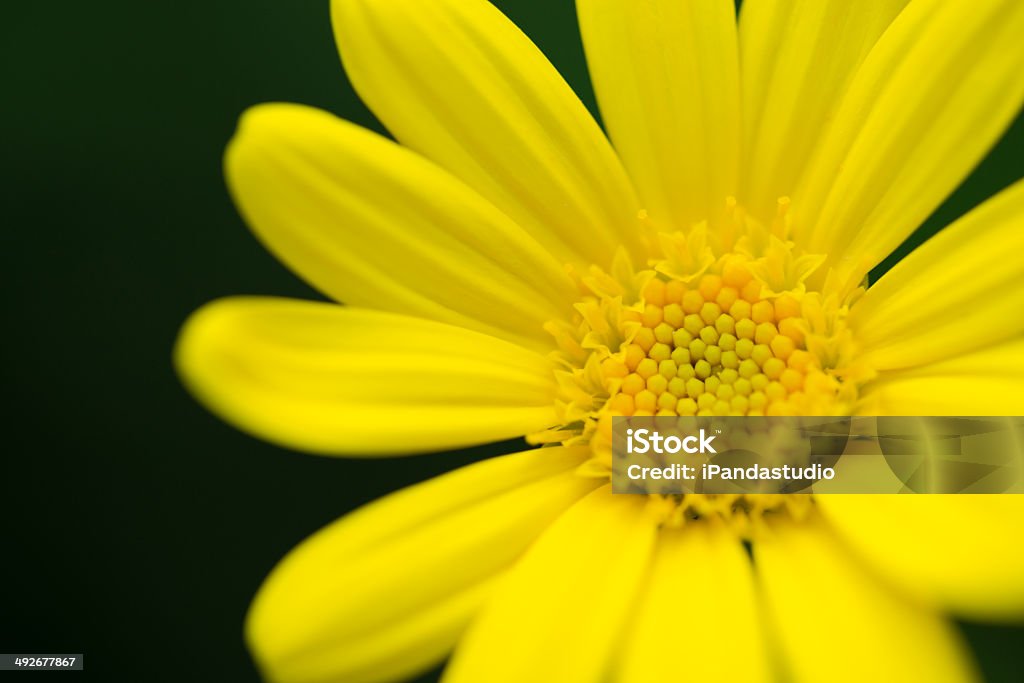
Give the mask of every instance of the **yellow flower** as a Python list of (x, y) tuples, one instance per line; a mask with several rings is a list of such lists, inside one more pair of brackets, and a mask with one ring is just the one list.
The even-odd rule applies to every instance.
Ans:
[(608, 490), (608, 424), (611, 414), (1023, 414), (1024, 408), (1024, 184), (1019, 182), (944, 230), (864, 291), (867, 272), (911, 234), (980, 160), (1019, 110), (1024, 94), (1024, 4), (1016, 0), (746, 0), (738, 23), (730, 0), (577, 0), (584, 46), (611, 143), (537, 47), (485, 0), (333, 0), (333, 21), (344, 65), (359, 93), (401, 145), (310, 108), (276, 103), (246, 113), (225, 160), (232, 194), (258, 237), (289, 266), (340, 305), (261, 298), (228, 299), (203, 308), (184, 327), (176, 353), (179, 371), (202, 402), (240, 428), (279, 444), (326, 454), (389, 455), (447, 449), (524, 435), (545, 447), (485, 461), (389, 496), (320, 531), (283, 560), (260, 591), (247, 622), (247, 639), (271, 681), (390, 681), (434, 666), (455, 649), (444, 679), (451, 682), (733, 680), (965, 680), (976, 674), (946, 614), (1003, 620), (1024, 615), (1024, 507), (1019, 496), (613, 497)]

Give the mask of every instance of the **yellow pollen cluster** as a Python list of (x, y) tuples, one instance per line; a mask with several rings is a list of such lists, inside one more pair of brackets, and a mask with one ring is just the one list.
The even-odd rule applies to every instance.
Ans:
[(705, 274), (689, 286), (680, 280), (651, 279), (642, 290), (643, 311), (625, 310), (624, 321), (636, 330), (621, 352), (603, 360), (600, 367), (611, 396), (605, 409), (617, 415), (658, 416), (744, 416), (804, 414), (809, 396), (834, 395), (838, 381), (823, 372), (804, 344), (805, 331), (799, 300), (788, 294), (763, 299), (761, 284), (741, 265), (724, 267), (722, 274)]

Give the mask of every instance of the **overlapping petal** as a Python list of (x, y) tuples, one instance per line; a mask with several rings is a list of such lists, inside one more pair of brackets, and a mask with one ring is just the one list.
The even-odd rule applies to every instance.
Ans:
[(906, 495), (862, 496), (834, 495), (820, 497), (818, 502), (825, 515), (855, 550), (907, 594), (968, 617), (986, 619), (1020, 619), (1024, 612), (1024, 550), (1019, 541), (1020, 520), (1024, 517), (1024, 495)]
[(639, 192), (644, 207), (658, 224), (684, 231), (699, 221), (716, 218), (724, 211), (726, 197), (735, 195), (739, 148), (739, 73), (735, 10), (732, 1), (680, 2), (673, 0), (578, 0), (577, 9), (587, 58), (605, 125)]
[(740, 46), (744, 119), (741, 203), (764, 222), (774, 217), (778, 199), (793, 194), (816, 148), (824, 136), (854, 73), (876, 42), (908, 0), (873, 0), (852, 2), (813, 0), (744, 0), (740, 18)]
[(1024, 182), (1019, 182), (972, 211), (910, 254), (871, 287), (852, 309), (849, 322), (863, 348), (858, 358), (874, 369), (887, 370), (918, 366), (981, 350), (1024, 335), (1024, 247)]
[(981, 159), (1018, 112), (1024, 97), (1024, 54), (1018, 41), (1024, 32), (1024, 5), (1016, 0), (915, 0), (895, 19), (859, 68), (792, 201), (796, 236), (810, 252), (829, 254), (829, 265), (837, 268), (847, 288), (858, 284), (870, 268), (890, 253), (933, 211)]
[(648, 565), (656, 536), (657, 520), (646, 512), (645, 499), (632, 496), (613, 496), (607, 486), (590, 494), (565, 513), (536, 542), (506, 578), (460, 642), (443, 678), (448, 683), (519, 683), (537, 678), (564, 683), (598, 682), (606, 680), (607, 667)]
[(486, 0), (332, 0), (332, 12), (336, 37), (346, 71), (363, 99), (399, 141), (442, 165), (486, 197), (562, 258), (607, 265), (620, 243), (639, 250), (636, 226), (639, 207), (623, 167), (595, 121), (556, 70), (522, 32)]
[(644, 683), (673, 680), (758, 682), (774, 680), (766, 643), (750, 559), (738, 539), (729, 531), (716, 526), (695, 523), (678, 530), (661, 532), (649, 575), (645, 578), (633, 621), (624, 637), (620, 676), (615, 679), (624, 683)]
[(292, 551), (270, 575), (254, 601), (247, 621), (247, 637), (265, 674), (276, 683), (322, 683), (343, 680), (349, 683), (372, 683), (400, 678), (433, 666), (448, 653), (478, 607), (492, 591), (497, 578), (556, 516), (592, 489), (597, 482), (577, 477), (571, 472), (587, 455), (584, 449), (549, 448), (495, 458), (456, 471), (383, 498), (325, 528)]
[(392, 142), (320, 110), (296, 105), (276, 104), (254, 108), (245, 115), (226, 155), (226, 172), (233, 195), (252, 229), (286, 264), (330, 296), (345, 303), (427, 317), (539, 345), (549, 341), (541, 325), (564, 310), (572, 300), (572, 288), (561, 264), (506, 216), (446, 172)]
[(217, 414), (243, 430), (282, 445), (325, 454), (382, 455), (440, 450), (519, 436), (555, 424), (553, 372), (546, 358), (505, 341), (458, 327), (392, 314), (319, 303), (266, 298), (233, 298), (212, 303), (193, 314), (181, 333), (176, 351), (178, 371), (198, 398)]
[(864, 415), (1024, 415), (1024, 392), (1020, 391), (1024, 383), (1024, 338), (1008, 342), (945, 360), (904, 370), (884, 372), (862, 390), (858, 413)]
[(976, 680), (977, 675), (954, 628), (938, 612), (904, 598), (869, 573), (820, 521), (809, 520), (799, 525), (781, 525), (774, 536), (755, 543), (755, 560), (770, 620), (766, 626), (777, 636), (785, 680), (815, 682), (825, 680), (863, 681), (868, 680), (900, 681), (919, 680), (937, 683)]

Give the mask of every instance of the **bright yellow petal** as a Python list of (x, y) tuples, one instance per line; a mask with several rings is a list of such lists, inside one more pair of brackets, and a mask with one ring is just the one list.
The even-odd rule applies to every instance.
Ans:
[(555, 69), (525, 35), (486, 0), (332, 0), (335, 33), (344, 65), (358, 93), (398, 140), (444, 166), (491, 201), (559, 255), (608, 265), (618, 244), (636, 245), (637, 201), (619, 161), (599, 127)]
[(245, 115), (226, 155), (227, 178), (237, 202), (254, 231), (283, 261), (325, 293), (345, 303), (426, 317), (512, 338), (548, 342), (541, 325), (571, 306), (573, 289), (561, 263), (498, 210), (440, 168), (376, 134), (307, 106), (279, 104), (256, 107)]
[(873, 0), (852, 2), (813, 0), (744, 0), (740, 18), (740, 44), (744, 121), (744, 158), (740, 201), (756, 216), (767, 222), (775, 216), (778, 198), (792, 195), (860, 63), (908, 0)]
[(858, 412), (863, 415), (1024, 415), (1024, 339), (1018, 339), (993, 347), (915, 368), (881, 373), (877, 379), (863, 389)]
[(853, 308), (849, 321), (863, 349), (859, 358), (875, 369), (888, 370), (927, 364), (985, 348), (1024, 334), (1024, 245), (1024, 185), (1022, 181), (975, 209), (910, 254), (869, 289)]
[(798, 682), (839, 681), (926, 681), (933, 683), (976, 680), (977, 676), (953, 627), (934, 611), (905, 598), (868, 573), (821, 522), (810, 520), (799, 525), (779, 528), (776, 535), (754, 544), (755, 561), (770, 619), (769, 626), (776, 634), (782, 653), (783, 679)]
[(554, 425), (554, 379), (548, 359), (505, 341), (465, 329), (403, 316), (318, 303), (266, 298), (232, 298), (212, 303), (194, 313), (182, 330), (176, 350), (177, 367), (187, 385), (207, 407), (242, 430), (286, 446), (327, 454), (378, 455), (439, 450), (518, 436)]
[(1024, 495), (904, 495), (870, 496), (831, 495), (819, 497), (819, 503), (826, 516), (855, 550), (903, 590), (964, 616), (985, 620), (1024, 617), (1024, 547), (1020, 542), (1020, 529), (1024, 521)]
[(701, 220), (717, 218), (724, 210), (726, 197), (735, 195), (739, 147), (739, 76), (735, 10), (732, 0), (705, 2), (680, 2), (676, 0), (578, 0), (576, 4), (587, 58), (605, 124), (647, 210), (656, 221), (682, 230)]
[(835, 116), (835, 120), (792, 200), (797, 237), (811, 252), (827, 254), (848, 286), (857, 285), (869, 269), (894, 250), (946, 197), (986, 153), (1018, 112), (1024, 95), (1024, 56), (1019, 37), (1024, 34), (1024, 4), (1016, 0), (915, 0), (897, 17), (861, 66)]
[(767, 655), (750, 560), (742, 545), (731, 532), (706, 524), (690, 524), (681, 530), (663, 532), (659, 537), (657, 552), (633, 621), (626, 634), (620, 675), (616, 680), (626, 683), (684, 680), (701, 681), (743, 681), (747, 683), (774, 680)]
[(296, 683), (344, 682), (369, 683), (405, 677), (435, 665), (447, 654), (479, 605), (491, 592), (496, 578), (556, 516), (593, 488), (594, 484), (572, 472), (588, 455), (585, 449), (550, 448), (496, 458), (470, 466), (381, 499), (328, 526), (295, 549), (271, 573), (255, 599), (247, 621), (247, 639), (264, 673), (273, 681)]
[(447, 683), (517, 683), (538, 679), (568, 683), (605, 681), (606, 668), (646, 570), (655, 541), (657, 520), (647, 513), (643, 497), (613, 496), (607, 486), (594, 492), (571, 508), (542, 536), (513, 569), (459, 643), (443, 679)]

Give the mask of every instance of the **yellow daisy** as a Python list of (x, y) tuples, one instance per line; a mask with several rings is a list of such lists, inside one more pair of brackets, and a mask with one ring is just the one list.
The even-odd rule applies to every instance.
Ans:
[(986, 153), (1019, 110), (1024, 94), (1024, 4), (1016, 0), (746, 0), (738, 21), (731, 0), (576, 0), (584, 45), (609, 140), (539, 49), (486, 0), (333, 0), (331, 14), (344, 65), (359, 93), (400, 144), (310, 108), (274, 103), (247, 112), (226, 155), (227, 175), (234, 197), (258, 237), (290, 267), (340, 305), (263, 298), (231, 298), (200, 309), (182, 331), (176, 354), (179, 371), (200, 400), (237, 427), (280, 444), (324, 454), (389, 455), (448, 449), (524, 435), (539, 448), (482, 462), (389, 496), (333, 524), (299, 546), (274, 570), (252, 605), (247, 638), (269, 680), (306, 683), (392, 681), (435, 666), (453, 652), (443, 679), (452, 683), (713, 680), (966, 680), (977, 675), (947, 614), (998, 620), (1024, 616), (1024, 549), (1017, 539), (1024, 508), (1019, 496), (640, 497), (609, 494), (608, 425), (612, 414), (1024, 414), (1024, 183), (1017, 183), (944, 230), (867, 288), (865, 276), (930, 214)]

